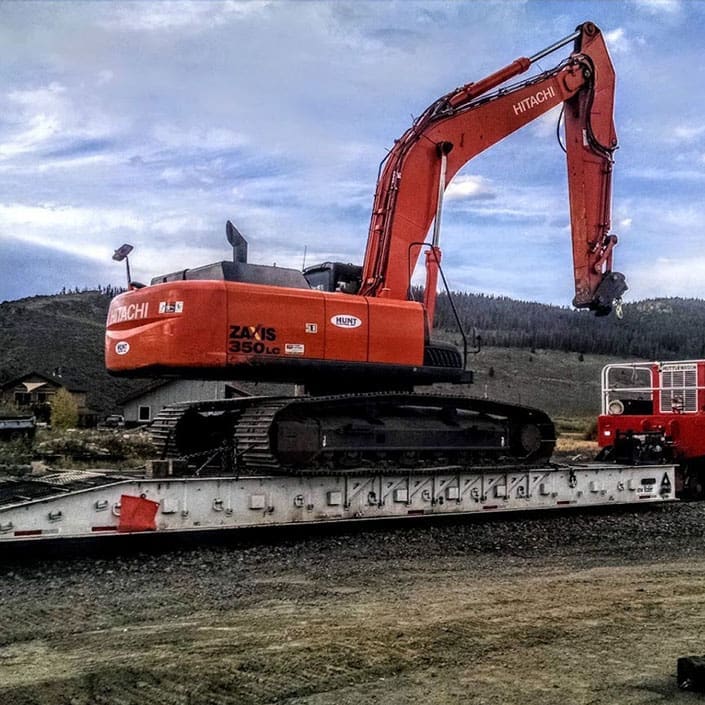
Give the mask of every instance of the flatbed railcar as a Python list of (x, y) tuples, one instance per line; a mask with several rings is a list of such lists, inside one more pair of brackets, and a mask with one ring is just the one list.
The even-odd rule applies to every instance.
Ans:
[(591, 463), (481, 471), (452, 467), (386, 473), (361, 470), (338, 474), (178, 477), (169, 474), (175, 467), (165, 460), (150, 474), (139, 477), (97, 472), (59, 472), (39, 478), (7, 478), (0, 482), (0, 546), (25, 542), (141, 534), (177, 535), (196, 532), (352, 522), (454, 515), (483, 515), (532, 510), (568, 509), (664, 503), (675, 500), (673, 465), (622, 466), (611, 463)]

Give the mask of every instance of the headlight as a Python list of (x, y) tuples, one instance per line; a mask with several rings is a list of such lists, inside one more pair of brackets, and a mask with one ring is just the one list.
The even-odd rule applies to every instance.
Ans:
[(624, 405), (622, 401), (618, 400), (614, 400), (609, 403), (607, 411), (609, 415), (620, 415), (624, 413)]

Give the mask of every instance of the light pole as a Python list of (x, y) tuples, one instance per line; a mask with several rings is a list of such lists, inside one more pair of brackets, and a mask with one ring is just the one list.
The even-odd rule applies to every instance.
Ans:
[(126, 263), (127, 287), (130, 288), (131, 284), (131, 275), (128, 256), (132, 251), (134, 249), (132, 245), (125, 243), (115, 250), (112, 259), (115, 261), (120, 261), (124, 260)]

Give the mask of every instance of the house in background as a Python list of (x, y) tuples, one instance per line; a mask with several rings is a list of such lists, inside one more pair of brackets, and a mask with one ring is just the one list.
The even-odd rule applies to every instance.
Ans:
[(50, 423), (51, 419), (51, 401), (55, 394), (62, 388), (66, 389), (76, 402), (78, 410), (78, 427), (91, 427), (96, 425), (99, 413), (87, 407), (87, 391), (68, 379), (62, 373), (47, 375), (36, 371), (32, 371), (0, 385), (0, 401), (6, 404), (14, 406), (21, 412), (33, 413), (39, 422)]
[(172, 379), (155, 381), (119, 400), (126, 425), (131, 426), (150, 423), (164, 407), (174, 403), (188, 401), (206, 401), (233, 398), (254, 395), (291, 394), (293, 389), (292, 385), (260, 385), (252, 383), (240, 383), (236, 386), (228, 382), (213, 380), (196, 380)]

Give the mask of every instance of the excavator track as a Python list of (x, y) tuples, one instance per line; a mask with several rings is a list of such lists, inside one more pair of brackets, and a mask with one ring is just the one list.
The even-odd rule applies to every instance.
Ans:
[(162, 410), (153, 423), (153, 439), (162, 457), (184, 458), (194, 465), (202, 464), (220, 453), (219, 467), (223, 468), (223, 457), (228, 458), (228, 470), (234, 474), (354, 474), (359, 471), (379, 470), (387, 473), (434, 470), (439, 467), (455, 466), (491, 469), (536, 466), (549, 462), (555, 443), (555, 429), (549, 417), (542, 411), (522, 406), (460, 396), (392, 393), (367, 394), (318, 397), (247, 397), (239, 399), (174, 404)]
[(280, 471), (281, 467), (270, 441), (270, 432), (276, 415), (289, 404), (289, 400), (276, 400), (272, 399), (251, 405), (243, 411), (233, 431), (240, 465), (249, 470), (275, 472)]

